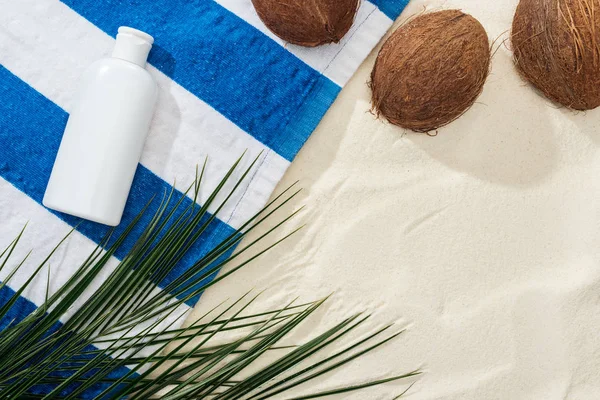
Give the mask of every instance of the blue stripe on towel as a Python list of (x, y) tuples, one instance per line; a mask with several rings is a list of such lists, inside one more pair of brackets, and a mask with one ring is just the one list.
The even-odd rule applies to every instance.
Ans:
[[(120, 25), (127, 25), (146, 31), (155, 37), (155, 45), (149, 57), (149, 62), (189, 91), (210, 105), (249, 134), (288, 160), (293, 159), (339, 92), (340, 88), (255, 28), (212, 0), (139, 0), (135, 1), (109, 0), (62, 0), (67, 5), (111, 36), (115, 36)], [(290, 129), (289, 122), (305, 119)]]
[[(5, 68), (0, 65), (0, 176), (40, 204), (42, 199), (68, 116), (66, 112), (25, 83)], [(160, 196), (171, 190), (171, 186), (143, 166), (139, 164), (121, 224), (115, 231), (115, 236), (121, 233), (154, 195)], [(183, 261), (170, 272), (167, 278), (160, 286), (166, 285), (178, 276), (196, 260), (212, 249), (226, 237), (234, 232), (233, 228), (215, 218), (202, 238), (190, 250)], [(73, 227), (77, 225), (77, 230), (95, 242), (100, 242), (107, 231), (105, 226), (56, 212), (53, 213)], [(132, 234), (116, 253), (116, 257), (120, 259), (125, 255), (159, 206), (159, 201), (154, 201)], [(192, 200), (185, 197), (182, 207), (192, 204)], [(184, 194), (177, 192), (173, 198), (178, 199)], [(191, 306), (197, 302), (196, 298), (187, 302)]]
[(374, 4), (385, 14), (391, 19), (394, 20), (400, 15), (403, 10), (408, 4), (409, 0), (370, 0), (370, 2)]

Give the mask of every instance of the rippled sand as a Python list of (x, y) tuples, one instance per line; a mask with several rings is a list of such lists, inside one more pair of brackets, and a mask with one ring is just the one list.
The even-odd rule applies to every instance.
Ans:
[[(347, 369), (318, 384), (323, 387), (423, 367), (426, 372), (406, 397), (413, 400), (556, 400), (590, 400), (600, 398), (600, 112), (574, 113), (556, 108), (533, 91), (514, 73), (509, 50), (501, 45), (493, 60), (493, 70), (479, 102), (461, 119), (440, 130), (437, 138), (407, 132), (376, 120), (369, 112), (369, 91), (366, 84), (375, 58), (372, 54), (345, 90), (291, 167), (280, 189), (299, 179), (306, 190), (299, 202), (308, 206), (296, 224), (308, 224), (303, 231), (252, 266), (215, 288), (203, 300), (203, 306), (251, 288), (266, 289), (264, 305), (299, 296), (305, 301), (336, 292), (315, 322), (325, 325), (363, 308), (374, 313), (374, 325), (392, 321), (410, 329), (398, 340)], [(413, 1), (401, 18), (428, 8), (460, 8), (480, 19), (493, 40), (509, 29), (516, 0), (477, 1), (457, 0), (441, 2)], [(373, 389), (344, 399), (388, 399), (402, 391), (403, 383)], [(307, 337), (308, 329), (295, 337)]]

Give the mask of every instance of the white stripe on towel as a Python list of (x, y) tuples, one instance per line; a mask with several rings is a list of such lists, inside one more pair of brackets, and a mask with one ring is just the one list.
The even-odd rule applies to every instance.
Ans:
[(250, 0), (217, 0), (215, 1), (270, 37), (307, 64), (330, 79), (339, 86), (343, 87), (394, 22), (369, 1), (362, 1), (361, 5), (351, 29), (339, 43), (326, 45), (315, 48), (307, 48), (287, 43), (272, 33), (259, 18)]
[[(32, 250), (27, 260), (9, 282), (10, 287), (14, 290), (19, 290), (36, 269), (45, 259), (56, 245), (70, 232), (72, 228), (5, 180), (0, 178), (0, 212), (0, 221), (3, 228), (3, 236), (0, 240), (0, 251), (4, 250), (26, 225), (25, 231), (6, 268), (0, 271), (0, 281), (4, 280), (15, 266)], [(92, 253), (98, 245), (75, 230), (48, 262), (50, 269), (49, 295), (55, 293), (75, 272), (88, 255)], [(62, 316), (61, 321), (65, 322), (91, 297), (114, 270), (119, 262), (114, 256), (69, 311)], [(27, 299), (39, 307), (45, 301), (48, 272), (47, 265), (22, 294)], [(184, 304), (177, 309), (175, 316), (191, 308)], [(165, 325), (176, 319), (172, 317), (164, 322)], [(156, 291), (160, 290), (157, 286)]]

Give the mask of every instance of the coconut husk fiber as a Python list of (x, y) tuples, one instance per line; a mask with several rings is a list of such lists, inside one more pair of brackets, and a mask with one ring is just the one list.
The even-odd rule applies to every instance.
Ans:
[(273, 33), (282, 39), (293, 44), (309, 47), (313, 47), (329, 43), (338, 43), (351, 27), (360, 4), (360, 0), (251, 0), (260, 18)]
[(394, 32), (385, 43), (379, 53), (371, 77), (372, 99), (373, 110), (376, 114), (383, 117), (393, 124), (419, 132), (430, 132), (455, 120), (470, 108), (481, 92), (489, 72), (491, 53), (487, 35), (483, 27), (475, 18), (458, 10), (447, 10), (420, 15), (409, 21)]
[(521, 75), (550, 99), (569, 108), (580, 110), (594, 109), (600, 105), (600, 0), (520, 0), (513, 22), (511, 37), (516, 66)]

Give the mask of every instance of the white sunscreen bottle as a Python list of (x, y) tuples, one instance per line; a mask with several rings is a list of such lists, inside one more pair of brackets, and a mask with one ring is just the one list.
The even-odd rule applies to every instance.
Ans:
[(156, 102), (157, 90), (155, 81), (145, 68), (148, 55), (153, 43), (153, 38), (144, 32), (128, 27), (120, 27), (112, 57), (97, 61), (86, 70), (80, 83), (80, 91), (68, 120), (43, 201), (46, 207), (96, 222), (112, 226), (119, 225), (137, 166), (142, 152)]

